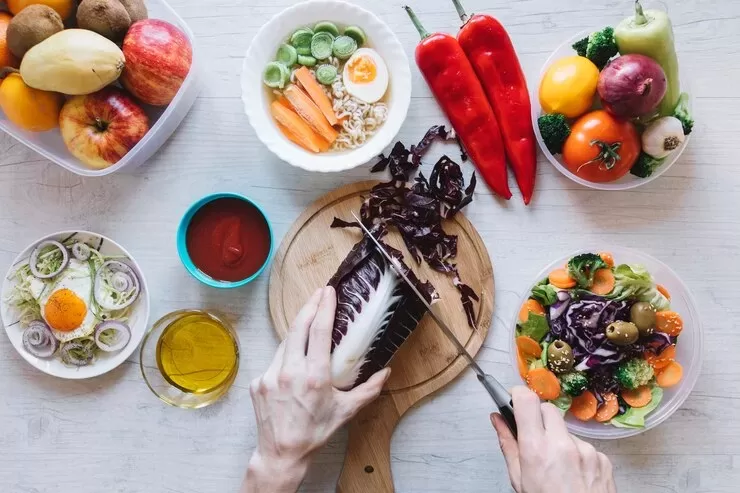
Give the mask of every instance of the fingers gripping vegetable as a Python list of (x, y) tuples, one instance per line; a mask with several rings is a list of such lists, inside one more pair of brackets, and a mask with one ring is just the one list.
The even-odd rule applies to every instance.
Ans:
[(469, 18), (463, 8), (460, 0), (452, 0), (464, 24), (458, 35), (458, 41), (465, 52), (485, 90), (501, 129), (507, 157), (514, 173), (525, 203), (529, 204), (534, 190), (536, 171), (536, 147), (534, 133), (531, 121), (531, 105), (525, 77), (509, 35), (499, 21), (488, 15), (476, 14)]
[(416, 47), (416, 61), (432, 92), (453, 126), (481, 175), (492, 190), (501, 197), (507, 200), (511, 198), (506, 168), (504, 147), (499, 126), (492, 108), (470, 62), (456, 39), (449, 35), (441, 33), (430, 34), (424, 28), (410, 7), (404, 7), (422, 37), (422, 42)]

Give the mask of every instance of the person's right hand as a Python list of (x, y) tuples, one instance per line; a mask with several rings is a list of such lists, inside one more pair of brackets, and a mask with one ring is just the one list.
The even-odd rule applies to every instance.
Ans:
[(616, 486), (614, 481), (611, 462), (604, 454), (596, 451), (593, 446), (569, 434), (561, 413), (555, 406), (549, 403), (540, 403), (538, 396), (525, 387), (515, 387), (512, 392), (513, 405), (518, 431), (518, 441), (514, 437), (502, 418), (499, 414), (491, 414), (492, 423), (498, 435), (501, 448), (504, 455), (513, 488), (518, 493), (616, 493)]

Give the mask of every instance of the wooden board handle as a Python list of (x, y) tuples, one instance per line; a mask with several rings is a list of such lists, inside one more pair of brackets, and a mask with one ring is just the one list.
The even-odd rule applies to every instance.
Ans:
[(337, 486), (337, 493), (394, 493), (394, 489), (390, 461), (390, 450), (392, 434), (401, 416), (392, 397), (388, 394), (384, 394), (360, 412), (356, 418), (350, 423), (348, 445), (343, 468)]

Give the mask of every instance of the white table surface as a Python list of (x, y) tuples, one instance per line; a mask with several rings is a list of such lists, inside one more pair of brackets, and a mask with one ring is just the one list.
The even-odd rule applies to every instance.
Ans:
[[(85, 228), (113, 237), (129, 249), (146, 271), (152, 294), (152, 321), (175, 308), (207, 307), (226, 311), (239, 330), (243, 352), (241, 372), (226, 400), (201, 411), (184, 411), (166, 406), (151, 394), (138, 372), (138, 356), (104, 377), (82, 382), (63, 381), (41, 374), (22, 360), (4, 336), (0, 340), (0, 489), (4, 493), (217, 493), (236, 492), (255, 441), (255, 426), (247, 383), (266, 368), (276, 346), (267, 311), (267, 277), (242, 290), (225, 293), (207, 289), (188, 276), (177, 258), (174, 237), (179, 218), (193, 201), (210, 192), (236, 190), (264, 204), (280, 239), (303, 209), (322, 194), (340, 185), (369, 178), (367, 167), (336, 175), (314, 175), (292, 168), (272, 156), (256, 138), (241, 108), (239, 78), (242, 57), (257, 29), (292, 0), (175, 0), (172, 5), (190, 25), (207, 57), (207, 84), (180, 128), (149, 164), (132, 174), (120, 174), (99, 179), (82, 179), (48, 162), (5, 135), (0, 136), (0, 266), (4, 270), (19, 251), (39, 237), (55, 230)], [(534, 205), (525, 208), (518, 196), (503, 206), (482, 186), (467, 214), (484, 237), (496, 268), (496, 318), (478, 362), (507, 383), (516, 381), (508, 356), (507, 324), (528, 281), (548, 262), (589, 242), (636, 247), (669, 263), (695, 293), (705, 327), (706, 353), (703, 372), (691, 397), (669, 421), (640, 437), (595, 445), (613, 459), (621, 493), (730, 493), (740, 489), (740, 317), (740, 99), (736, 93), (740, 84), (740, 3), (733, 0), (670, 1), (681, 61), (692, 78), (697, 126), (690, 146), (679, 162), (659, 180), (634, 191), (619, 193), (592, 192), (565, 179), (541, 157)], [(508, 492), (508, 478), (488, 417), (491, 402), (468, 373), (408, 413), (396, 431), (392, 445), (393, 471), (398, 492)], [(630, 0), (527, 0), (466, 0), (468, 10), (493, 12), (508, 27), (531, 85), (551, 50), (574, 32), (614, 23), (630, 12)], [(444, 121), (416, 67), (410, 115), (399, 137), (409, 144), (417, 141), (429, 126)], [(346, 436), (341, 433), (319, 454), (303, 490), (331, 492), (342, 462)], [(357, 0), (390, 24), (411, 56), (419, 37), (397, 1)], [(429, 29), (455, 33), (458, 23), (449, 0), (410, 0)]]

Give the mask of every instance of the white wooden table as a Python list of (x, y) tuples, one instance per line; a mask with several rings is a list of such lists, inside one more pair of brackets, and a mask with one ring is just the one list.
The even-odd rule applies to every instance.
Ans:
[[(264, 204), (280, 239), (301, 210), (320, 195), (340, 185), (369, 178), (368, 167), (337, 175), (313, 175), (290, 167), (270, 154), (256, 138), (241, 108), (239, 78), (242, 57), (258, 28), (293, 0), (174, 0), (173, 5), (195, 32), (208, 64), (206, 87), (182, 126), (149, 164), (132, 174), (120, 174), (100, 179), (81, 179), (44, 160), (7, 136), (0, 136), (0, 268), (5, 269), (17, 253), (36, 238), (56, 230), (82, 228), (112, 236), (128, 248), (146, 271), (152, 294), (152, 320), (179, 308), (208, 307), (227, 312), (239, 330), (243, 351), (241, 372), (226, 400), (201, 411), (184, 411), (163, 405), (145, 386), (138, 368), (138, 355), (107, 376), (84, 382), (67, 382), (43, 375), (24, 362), (4, 336), (0, 338), (0, 488), (3, 493), (215, 493), (236, 492), (255, 439), (255, 427), (247, 383), (266, 368), (276, 346), (267, 311), (267, 276), (243, 290), (225, 293), (207, 289), (188, 276), (178, 261), (174, 238), (178, 221), (191, 202), (210, 192), (236, 190)], [(740, 371), (740, 164), (740, 108), (739, 87), (740, 3), (733, 0), (670, 1), (681, 61), (691, 74), (697, 127), (688, 151), (664, 177), (635, 191), (620, 193), (593, 192), (571, 183), (541, 158), (534, 204), (526, 209), (517, 196), (505, 207), (494, 201), (483, 185), (467, 213), (485, 239), (495, 265), (496, 308), (494, 325), (478, 361), (509, 384), (516, 380), (508, 356), (507, 324), (528, 281), (549, 261), (591, 242), (636, 247), (669, 263), (692, 289), (704, 321), (707, 357), (696, 389), (681, 410), (659, 428), (636, 438), (595, 445), (613, 458), (621, 493), (731, 493), (740, 489)], [(413, 410), (403, 420), (392, 443), (393, 469), (398, 492), (508, 492), (508, 478), (488, 417), (491, 402), (468, 373)], [(466, 0), (468, 10), (493, 12), (509, 29), (531, 85), (551, 50), (574, 32), (613, 23), (631, 11), (629, 0), (528, 0)], [(430, 125), (444, 121), (416, 67), (410, 116), (399, 137), (406, 143), (416, 142)], [(303, 489), (313, 492), (332, 491), (343, 459), (345, 436), (340, 435), (318, 456)], [(418, 36), (397, 0), (357, 0), (392, 26), (412, 58)], [(456, 31), (458, 23), (449, 0), (410, 0), (430, 30)]]

